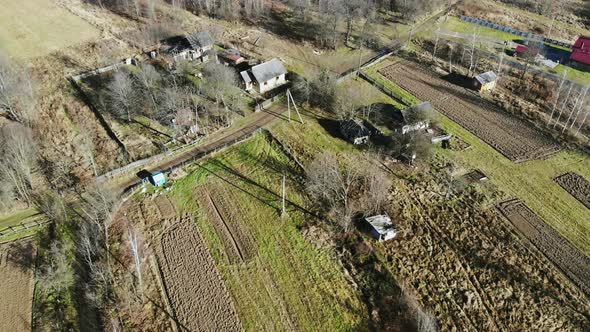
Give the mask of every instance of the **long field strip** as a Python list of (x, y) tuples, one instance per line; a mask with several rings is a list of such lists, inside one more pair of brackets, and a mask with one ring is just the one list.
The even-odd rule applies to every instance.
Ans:
[(424, 68), (413, 62), (405, 61), (380, 69), (379, 73), (402, 88), (423, 101), (430, 101), (437, 110), (477, 136), (511, 160), (518, 162), (539, 158), (555, 152), (560, 149), (557, 144), (530, 126), (526, 122), (500, 110), (493, 104), (468, 91), (463, 88), (439, 78)]
[[(199, 228), (233, 298), (242, 326), (249, 331), (282, 330), (321, 331), (352, 330), (362, 326), (361, 314), (363, 307), (356, 292), (349, 283), (342, 269), (331, 255), (315, 247), (303, 237), (298, 227), (307, 216), (302, 208), (305, 204), (305, 199), (295, 177), (299, 171), (295, 163), (264, 135), (257, 135), (249, 141), (234, 147), (217, 157), (201, 164), (188, 176), (176, 183), (170, 193), (180, 211), (194, 214)], [(283, 219), (280, 215), (281, 200), (280, 195), (282, 174), (287, 174), (287, 214)]]
[[(34, 267), (33, 268), (34, 247), (31, 241), (22, 241), (9, 244), (0, 244), (0, 331), (24, 331), (31, 330), (31, 315), (33, 296), (33, 287), (34, 281), (33, 277)], [(22, 257), (29, 256), (30, 262), (26, 262)]]

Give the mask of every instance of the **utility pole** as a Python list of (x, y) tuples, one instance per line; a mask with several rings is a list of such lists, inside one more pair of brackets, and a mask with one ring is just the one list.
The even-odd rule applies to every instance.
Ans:
[(287, 89), (286, 96), (287, 94), (288, 111), (288, 115), (289, 123), (291, 120), (291, 103), (292, 103), (296, 111), (298, 116), (301, 123), (302, 124), (304, 124), (304, 122), (298, 110), (298, 108), (290, 91), (290, 89)]

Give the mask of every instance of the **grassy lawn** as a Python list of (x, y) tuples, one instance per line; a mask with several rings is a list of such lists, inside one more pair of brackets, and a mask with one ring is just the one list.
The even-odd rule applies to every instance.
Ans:
[(0, 0), (0, 47), (0, 51), (6, 51), (10, 55), (21, 58), (36, 57), (68, 46), (99, 37), (99, 32), (93, 26), (59, 6), (56, 2), (48, 0), (24, 0), (20, 1), (6, 0)]
[[(470, 34), (475, 33), (482, 37), (486, 37), (491, 38), (502, 41), (511, 41), (522, 40), (523, 38), (519, 36), (487, 27), (480, 26), (469, 22), (464, 21), (457, 17), (450, 16), (447, 21), (443, 21), (440, 25), (433, 26), (432, 28), (428, 30), (428, 35), (430, 35), (436, 31), (436, 29), (440, 27), (441, 30), (446, 30), (463, 33)], [(423, 35), (427, 36), (426, 34)]]
[[(350, 287), (341, 269), (330, 252), (318, 249), (303, 237), (298, 227), (309, 216), (293, 205), (305, 206), (305, 199), (297, 179), (292, 176), (297, 173), (294, 163), (263, 135), (257, 135), (246, 143), (233, 147), (220, 155), (195, 167), (193, 173), (173, 185), (170, 194), (181, 211), (195, 214), (197, 223), (232, 295), (242, 324), (247, 331), (296, 329), (307, 331), (318, 330), (327, 331), (352, 330), (363, 326), (359, 314), (363, 309), (355, 291)], [(205, 207), (200, 206), (203, 197), (197, 195), (206, 191), (223, 213), (232, 216), (230, 222), (238, 222), (254, 241), (254, 256), (243, 262), (231, 263)], [(281, 218), (279, 213), (281, 200), (276, 194), (280, 192), (282, 174), (287, 174), (287, 199), (294, 204), (287, 204), (287, 217)]]
[[(479, 169), (490, 178), (490, 182), (496, 186), (507, 197), (516, 197), (521, 199), (546, 222), (585, 253), (590, 255), (590, 211), (572, 196), (553, 181), (554, 177), (567, 172), (575, 172), (590, 180), (590, 157), (580, 152), (568, 151), (562, 151), (546, 159), (516, 164), (507, 159), (494, 149), (466, 130), (446, 117), (440, 115), (443, 128), (471, 145), (471, 148), (463, 151), (440, 150), (445, 154), (456, 160), (466, 169)], [(408, 98), (408, 93), (397, 87), (393, 91), (399, 91), (401, 96)], [(389, 86), (395, 86), (393, 82), (389, 82)]]
[(550, 71), (555, 73), (561, 77), (567, 69), (567, 74), (566, 78), (581, 84), (587, 85), (590, 81), (590, 72), (581, 71), (571, 67), (560, 64)]
[(0, 217), (0, 229), (3, 229), (9, 226), (13, 226), (18, 224), (30, 218), (39, 214), (37, 210), (33, 208), (28, 208), (30, 209), (20, 210), (15, 212), (11, 214)]

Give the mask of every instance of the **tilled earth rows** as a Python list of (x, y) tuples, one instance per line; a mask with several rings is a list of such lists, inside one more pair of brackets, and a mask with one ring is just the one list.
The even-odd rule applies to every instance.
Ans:
[(477, 191), (462, 193), (453, 204), (437, 193), (445, 190), (442, 185), (436, 186), (431, 183), (410, 184), (397, 186), (394, 200), (388, 211), (396, 221), (396, 228), (400, 229), (399, 237), (383, 246), (384, 256), (401, 280), (436, 318), (440, 331), (522, 331), (583, 330), (590, 322), (590, 304), (580, 291), (564, 279), (560, 272), (543, 257), (535, 252), (533, 254), (515, 238), (508, 226), (494, 209), (479, 208), (481, 199)]
[(590, 209), (590, 182), (581, 176), (575, 173), (570, 172), (562, 175), (555, 178), (555, 181), (569, 193), (581, 202), (585, 206)]
[(162, 235), (157, 254), (164, 281), (165, 289), (176, 316), (183, 329), (194, 331), (238, 331), (242, 329), (231, 298), (202, 239), (196, 226), (190, 218), (185, 217), (174, 221), (172, 226)]
[(541, 252), (551, 261), (586, 294), (590, 297), (590, 258), (581, 252), (549, 226), (535, 214), (522, 202), (518, 200), (512, 200), (501, 203), (499, 206), (500, 211), (507, 217), (520, 233), (521, 233)]
[(31, 314), (33, 295), (33, 268), (20, 263), (20, 257), (23, 253), (19, 252), (19, 248), (30, 249), (29, 255), (34, 256), (34, 247), (22, 246), (23, 240), (10, 244), (0, 244), (0, 331), (26, 331), (31, 329)]
[(413, 62), (405, 61), (384, 68), (378, 72), (421, 100), (431, 102), (435, 109), (477, 136), (512, 161), (519, 162), (543, 157), (559, 150), (558, 145), (551, 139), (545, 136), (530, 126), (525, 121), (506, 113), (490, 102), (483, 99), (476, 94), (459, 86), (446, 81), (436, 76), (428, 70)]

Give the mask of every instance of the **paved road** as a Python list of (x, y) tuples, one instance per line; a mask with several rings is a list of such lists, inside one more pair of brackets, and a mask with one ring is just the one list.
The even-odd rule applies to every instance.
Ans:
[[(196, 146), (175, 156), (170, 159), (166, 159), (158, 161), (146, 166), (145, 170), (151, 173), (157, 171), (164, 171), (172, 169), (180, 165), (197, 160), (217, 150), (225, 147), (234, 143), (241, 138), (245, 138), (277, 119), (287, 120), (286, 113), (288, 108), (283, 104), (279, 104), (269, 109), (248, 116), (255, 118), (245, 126), (228, 132), (210, 143)], [(114, 189), (122, 192), (132, 188), (141, 183), (141, 179), (137, 176), (129, 177), (129, 179), (114, 185)], [(115, 177), (113, 180), (119, 178)]]

